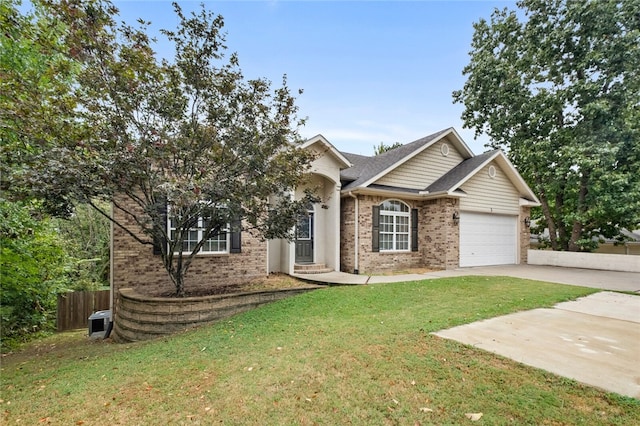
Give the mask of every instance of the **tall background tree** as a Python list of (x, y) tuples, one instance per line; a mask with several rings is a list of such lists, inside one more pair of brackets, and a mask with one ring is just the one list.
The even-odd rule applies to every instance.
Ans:
[[(274, 90), (266, 79), (246, 79), (241, 72), (237, 55), (226, 53), (223, 17), (202, 9), (187, 15), (174, 3), (179, 22), (177, 30), (161, 32), (175, 48), (173, 61), (159, 58), (148, 33), (149, 23), (140, 20), (137, 26), (116, 23), (117, 10), (106, 0), (44, 0), (41, 6), (48, 18), (65, 30), (55, 38), (60, 56), (70, 64), (69, 83), (61, 93), (66, 100), (64, 114), (45, 117), (61, 127), (55, 131), (27, 132), (24, 141), (46, 139), (46, 149), (34, 150), (26, 161), (11, 156), (16, 169), (14, 188), (23, 188), (29, 196), (44, 200), (54, 214), (68, 214), (77, 203), (87, 203), (143, 244), (155, 244), (161, 251), (163, 263), (175, 286), (177, 295), (184, 295), (184, 278), (192, 261), (207, 239), (225, 231), (230, 223), (268, 238), (289, 237), (299, 214), (314, 196), (295, 201), (289, 196), (292, 190), (303, 183), (311, 160), (311, 154), (300, 149), (301, 141), (298, 130), (304, 121), (297, 118), (297, 106), (284, 77), (282, 86)], [(183, 253), (183, 243), (196, 223), (203, 223), (202, 237), (189, 252)], [(8, 98), (24, 97), (20, 84), (8, 88)], [(110, 201), (117, 215), (102, 206), (101, 200)], [(24, 17), (34, 25), (40, 25), (39, 17)], [(172, 218), (172, 232), (167, 229), (167, 214)]]
[[(42, 199), (34, 189), (48, 179), (45, 173), (37, 180), (29, 178), (39, 166), (40, 159), (65, 141), (77, 139), (87, 126), (77, 118), (77, 102), (73, 89), (81, 70), (81, 63), (70, 54), (64, 38), (69, 28), (62, 21), (56, 20), (46, 4), (35, 0), (24, 6), (18, 0), (1, 0), (0, 5), (0, 320), (0, 350), (4, 352), (35, 335), (52, 331), (55, 324), (57, 294), (65, 291), (98, 289), (108, 284), (109, 240), (109, 223), (85, 205), (77, 205), (72, 215), (68, 201), (60, 196), (60, 190)], [(51, 218), (50, 213), (64, 218)]]
[(521, 0), (517, 4), (521, 11), (495, 10), (489, 22), (481, 20), (475, 24), (469, 63), (463, 70), (467, 80), (462, 90), (453, 93), (454, 101), (464, 104), (463, 118), (465, 127), (476, 129), (476, 135), (487, 133), (492, 139), (492, 147), (506, 148), (509, 157), (540, 198), (543, 222), (549, 230), (550, 245), (554, 250), (587, 251), (596, 247), (598, 236), (619, 237), (621, 228), (637, 229), (640, 219), (640, 5), (636, 0), (567, 1), (562, 0)]
[(398, 142), (395, 142), (391, 144), (387, 145), (383, 142), (381, 141), (378, 145), (374, 145), (374, 155), (379, 155), (386, 152), (396, 148), (402, 146), (402, 143)]
[(31, 192), (31, 184), (24, 178), (29, 170), (37, 164), (37, 158), (49, 149), (60, 135), (73, 133), (72, 112), (75, 106), (70, 88), (79, 65), (67, 54), (61, 39), (66, 29), (61, 23), (56, 22), (40, 3), (35, 2), (30, 10), (24, 12), (19, 1), (1, 0), (0, 5), (0, 287), (0, 331), (1, 335), (0, 348), (3, 352), (32, 335), (52, 330), (55, 317), (56, 293), (72, 288), (74, 283), (70, 278), (75, 265), (65, 243), (45, 211), (57, 210), (62, 216), (69, 212), (59, 204), (55, 196), (49, 198), (46, 204)]
[[(62, 39), (68, 28), (52, 16), (47, 7), (38, 1), (32, 1), (32, 9), (22, 12), (20, 0), (3, 0), (0, 4), (0, 94), (0, 188), (4, 197), (14, 200), (28, 201), (38, 198), (26, 176), (32, 168), (37, 167), (39, 159), (62, 140), (75, 138), (80, 124), (74, 119), (77, 105), (72, 87), (80, 70), (80, 63), (68, 54), (68, 48)], [(69, 214), (68, 206), (54, 194), (50, 194), (46, 199), (46, 209), (60, 215)]]

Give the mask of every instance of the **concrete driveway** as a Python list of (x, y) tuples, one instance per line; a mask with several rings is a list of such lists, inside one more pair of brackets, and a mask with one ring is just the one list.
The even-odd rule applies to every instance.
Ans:
[(574, 301), (561, 303), (550, 309), (535, 309), (481, 321), (433, 333), (438, 336), (454, 340), (493, 352), (530, 366), (537, 367), (568, 378), (612, 392), (640, 399), (640, 296), (609, 292), (600, 292)]
[(587, 269), (537, 265), (501, 265), (497, 266), (463, 268), (426, 273), (422, 279), (426, 276), (430, 278), (446, 277), (470, 275), (509, 276), (528, 279), (574, 285), (617, 291), (640, 292), (640, 273)]
[(506, 276), (596, 288), (608, 290), (636, 292), (640, 293), (640, 273), (597, 270), (534, 265), (502, 265), (497, 266), (461, 268), (424, 273), (419, 273), (400, 275), (382, 275), (378, 276), (358, 275), (336, 271), (327, 273), (313, 274), (293, 274), (293, 276), (310, 282), (336, 284), (372, 284), (422, 280), (429, 279), (473, 275)]

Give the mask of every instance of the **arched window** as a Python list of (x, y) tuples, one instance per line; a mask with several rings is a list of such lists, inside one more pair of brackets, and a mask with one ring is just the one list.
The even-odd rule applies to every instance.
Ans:
[(386, 200), (379, 207), (379, 251), (408, 251), (410, 247), (409, 245), (410, 231), (410, 208), (404, 203), (397, 200)]

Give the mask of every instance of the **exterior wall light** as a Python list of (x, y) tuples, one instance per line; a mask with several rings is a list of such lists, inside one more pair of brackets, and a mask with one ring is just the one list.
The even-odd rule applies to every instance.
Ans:
[(528, 228), (530, 227), (531, 223), (530, 216), (529, 218), (528, 216), (524, 218), (524, 225)]
[(455, 225), (457, 225), (459, 224), (460, 216), (458, 211), (454, 211), (453, 213), (453, 217), (452, 218)]

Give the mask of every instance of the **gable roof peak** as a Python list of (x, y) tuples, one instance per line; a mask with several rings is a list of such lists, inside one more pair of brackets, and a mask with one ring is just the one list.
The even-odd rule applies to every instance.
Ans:
[(351, 167), (352, 163), (338, 150), (321, 134), (317, 134), (317, 135), (310, 138), (303, 142), (301, 146), (302, 149), (306, 149), (315, 144), (319, 144), (323, 146), (326, 151), (328, 152), (341, 163), (341, 170)]
[(473, 153), (460, 137), (453, 127), (449, 127), (411, 142), (385, 152), (381, 154), (367, 157), (363, 156), (355, 157), (355, 154), (345, 154), (351, 159), (354, 166), (343, 171), (341, 175), (344, 180), (351, 181), (344, 189), (355, 188), (361, 186), (367, 186), (383, 175), (396, 168), (417, 155), (438, 141), (449, 136), (451, 137), (447, 140), (451, 142), (465, 159), (473, 157)]
[(520, 175), (501, 149), (493, 149), (468, 159), (460, 163), (425, 189), (425, 193), (452, 193), (459, 189), (462, 185), (478, 173), (478, 171), (493, 161), (501, 168), (507, 177), (519, 192), (521, 197), (530, 201), (532, 206), (539, 205), (539, 200)]

